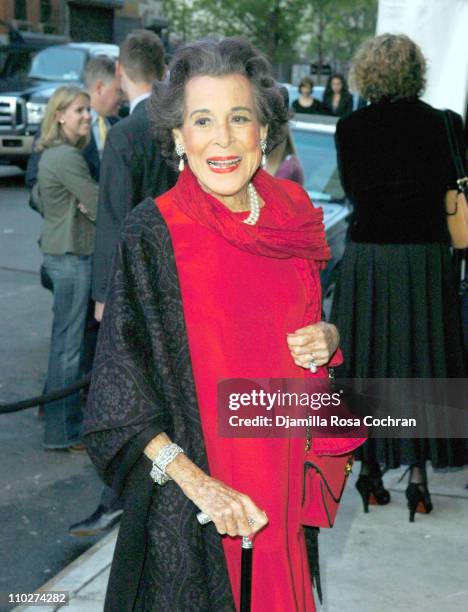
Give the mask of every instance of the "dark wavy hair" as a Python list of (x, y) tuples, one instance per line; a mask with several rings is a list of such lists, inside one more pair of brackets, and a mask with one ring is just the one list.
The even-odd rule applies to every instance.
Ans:
[(221, 41), (203, 40), (189, 44), (176, 51), (170, 66), (170, 75), (167, 81), (154, 83), (149, 103), (150, 117), (154, 132), (160, 143), (162, 154), (173, 162), (177, 160), (174, 148), (173, 129), (182, 127), (184, 119), (185, 86), (190, 79), (196, 76), (211, 76), (218, 77), (234, 74), (246, 76), (253, 88), (256, 114), (260, 124), (268, 126), (267, 153), (286, 137), (289, 112), (279, 86), (275, 82), (268, 62), (245, 38), (231, 37)]
[(342, 86), (341, 95), (344, 99), (349, 92), (348, 84), (344, 76), (339, 73), (335, 73), (330, 76), (327, 81), (325, 88), (323, 97), (323, 101), (330, 101), (333, 96), (333, 92), (331, 84), (333, 79), (340, 79)]
[(301, 89), (305, 86), (309, 86), (312, 94), (314, 87), (314, 82), (311, 77), (307, 76), (304, 76), (301, 80), (298, 85), (298, 92), (301, 93)]

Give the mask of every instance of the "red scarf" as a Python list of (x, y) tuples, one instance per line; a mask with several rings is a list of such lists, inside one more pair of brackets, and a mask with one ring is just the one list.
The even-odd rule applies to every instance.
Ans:
[[(331, 255), (325, 239), (325, 231), (323, 223), (323, 210), (313, 207), (305, 191), (292, 183), (286, 183), (272, 177), (260, 168), (253, 177), (253, 183), (275, 222), (268, 225), (262, 222), (262, 214), (256, 226), (251, 226), (242, 222), (238, 215), (230, 210), (216, 198), (203, 190), (193, 172), (187, 167), (180, 175), (173, 192), (176, 204), (185, 214), (202, 225), (215, 231), (224, 237), (227, 241), (241, 249), (254, 254), (278, 258), (287, 258), (294, 257), (316, 261), (322, 269)], [(288, 185), (290, 192), (285, 190)]]

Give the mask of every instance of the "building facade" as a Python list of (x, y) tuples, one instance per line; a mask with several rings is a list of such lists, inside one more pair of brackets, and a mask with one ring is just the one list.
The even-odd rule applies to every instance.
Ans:
[[(124, 39), (128, 32), (136, 28), (151, 27), (160, 19), (162, 13), (161, 0), (0, 0), (0, 20), (10, 22), (16, 30), (32, 32), (44, 35), (57, 35), (68, 36), (72, 41), (114, 42), (118, 44)], [(0, 31), (0, 42), (6, 42), (6, 28)]]

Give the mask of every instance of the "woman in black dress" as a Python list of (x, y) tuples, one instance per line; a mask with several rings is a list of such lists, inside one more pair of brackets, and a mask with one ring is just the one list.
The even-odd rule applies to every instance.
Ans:
[(313, 97), (313, 93), (314, 83), (310, 77), (304, 77), (300, 82), (298, 87), (299, 93), (299, 98), (292, 103), (292, 108), (295, 113), (304, 114), (323, 114), (327, 111), (325, 105), (317, 99)]
[(342, 74), (333, 74), (328, 80), (325, 89), (323, 100), (327, 114), (334, 116), (341, 117), (349, 115), (353, 110), (353, 98), (349, 91), (347, 82)]
[[(447, 191), (456, 187), (456, 176), (449, 149), (443, 114), (418, 99), (425, 85), (425, 61), (419, 48), (407, 37), (386, 34), (367, 41), (357, 53), (352, 71), (352, 77), (360, 94), (371, 101), (370, 105), (340, 120), (337, 125), (336, 138), (339, 168), (344, 189), (354, 205), (354, 214), (332, 311), (332, 319), (340, 330), (345, 361), (339, 374), (346, 377), (367, 378), (446, 378), (466, 376), (444, 200)], [(411, 521), (415, 511), (429, 512), (432, 508), (425, 471), (426, 460), (430, 460), (435, 468), (464, 464), (464, 439), (439, 439), (369, 440), (359, 452), (363, 467), (357, 485), (367, 511), (368, 503), (387, 504), (391, 496), (383, 487), (379, 463), (394, 469), (402, 464), (411, 466), (407, 495)], [(463, 139), (461, 118), (453, 112), (453, 121), (460, 143)]]

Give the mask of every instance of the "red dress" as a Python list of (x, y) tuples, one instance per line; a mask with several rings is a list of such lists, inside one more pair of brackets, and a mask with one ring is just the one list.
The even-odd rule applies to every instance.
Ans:
[[(168, 226), (174, 250), (182, 296), (191, 358), (204, 436), (211, 475), (237, 490), (248, 494), (267, 514), (270, 524), (255, 537), (252, 598), (252, 612), (315, 611), (304, 538), (300, 520), (303, 479), (304, 439), (247, 439), (217, 438), (216, 394), (218, 379), (235, 377), (302, 377), (306, 371), (294, 364), (286, 342), (286, 333), (295, 331), (306, 323), (307, 289), (303, 281), (304, 265), (295, 258), (282, 259), (253, 254), (238, 248), (214, 231), (190, 218), (175, 206), (170, 192), (156, 201)], [(224, 536), (223, 542), (234, 599), (239, 608), (240, 560), (240, 539)], [(267, 204), (261, 211), (261, 222), (268, 221), (269, 210)], [(239, 224), (247, 213), (237, 213)]]

